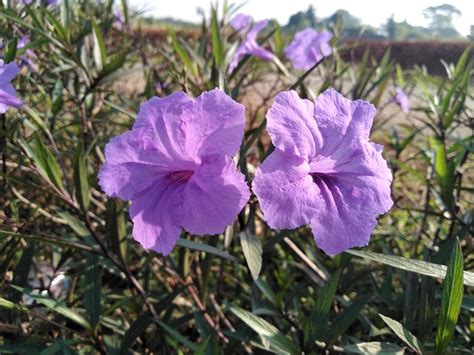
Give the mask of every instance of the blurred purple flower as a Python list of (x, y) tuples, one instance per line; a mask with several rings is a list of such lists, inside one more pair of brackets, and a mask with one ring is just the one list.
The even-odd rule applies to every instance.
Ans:
[(252, 17), (241, 13), (235, 16), (230, 22), (230, 26), (235, 30), (239, 32), (240, 32), (244, 31), (248, 29), (252, 21)]
[(381, 153), (382, 146), (369, 142), (369, 135), (375, 112), (374, 106), (363, 100), (350, 101), (333, 89), (328, 89), (314, 101), (300, 99), (295, 90), (279, 93), (267, 115), (267, 128), (276, 149), (257, 170), (253, 184), (253, 189), (258, 199), (268, 225), (276, 229), (292, 229), (310, 223), (316, 244), (328, 254), (333, 255), (352, 247), (367, 245), (371, 234), (376, 224), (376, 217), (390, 209), (393, 203), (390, 194), (392, 175)]
[(332, 49), (329, 43), (332, 37), (331, 33), (327, 31), (318, 32), (311, 28), (307, 28), (307, 29), (297, 32), (292, 41), (285, 49), (285, 55), (292, 63), (295, 69), (308, 70), (323, 58), (331, 55)]
[[(60, 0), (45, 0), (44, 3), (47, 6), (53, 5), (57, 5), (59, 1)], [(29, 5), (34, 2), (32, 1), (34, 0), (20, 0), (20, 3), (23, 3), (25, 5)]]
[(405, 93), (400, 87), (396, 87), (395, 92), (394, 101), (399, 105), (401, 109), (404, 113), (408, 113), (410, 109), (410, 106), (408, 97)]
[(118, 30), (122, 30), (123, 27), (125, 23), (125, 18), (122, 12), (118, 9), (116, 9), (113, 13), (113, 19), (114, 17), (113, 26)]
[(240, 60), (246, 55), (252, 55), (264, 60), (269, 61), (273, 60), (274, 54), (267, 50), (263, 48), (257, 43), (257, 39), (258, 33), (264, 29), (268, 24), (268, 20), (256, 22), (247, 34), (244, 40), (238, 48), (235, 53), (228, 68), (228, 73), (231, 73), (237, 66)]
[[(20, 55), (19, 58), (22, 64), (28, 66), (29, 69), (34, 72), (38, 70), (34, 62), (34, 59), (37, 59), (36, 55), (32, 49), (27, 48), (25, 51), (25, 55)], [(18, 41), (17, 45), (17, 49), (21, 49), (25, 47), (30, 41), (28, 36), (24, 36)]]
[(99, 173), (100, 185), (108, 195), (131, 201), (130, 214), (134, 224), (133, 237), (145, 247), (166, 255), (170, 252), (178, 239), (182, 229), (197, 235), (222, 233), (227, 225), (232, 223), (239, 212), (245, 205), (250, 195), (247, 184), (231, 158), (240, 147), (245, 123), (245, 109), (220, 90), (214, 89), (193, 99), (181, 92), (162, 98), (154, 97), (142, 105), (132, 130), (112, 139), (107, 145), (105, 150), (106, 160)]
[(18, 108), (22, 106), (22, 101), (16, 96), (16, 92), (14, 88), (10, 82), (19, 72), (18, 66), (14, 63), (4, 64), (4, 61), (0, 59), (0, 113), (5, 113), (9, 107), (14, 107)]

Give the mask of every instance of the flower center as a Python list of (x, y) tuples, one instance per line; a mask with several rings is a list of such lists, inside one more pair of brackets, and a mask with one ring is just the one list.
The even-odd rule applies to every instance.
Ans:
[(170, 182), (186, 182), (193, 176), (194, 172), (193, 170), (180, 170), (182, 171), (177, 171), (173, 172), (168, 175), (168, 179), (172, 181)]

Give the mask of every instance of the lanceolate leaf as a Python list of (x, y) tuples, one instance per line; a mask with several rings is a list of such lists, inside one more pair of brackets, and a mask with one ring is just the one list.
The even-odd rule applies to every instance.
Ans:
[(41, 295), (37, 293), (34, 293), (24, 288), (13, 285), (11, 287), (30, 297), (39, 303), (40, 303), (55, 312), (58, 313), (74, 322), (79, 325), (85, 329), (90, 330), (91, 326), (84, 317), (63, 303), (47, 296)]
[(99, 321), (101, 314), (101, 271), (98, 256), (90, 253), (88, 253), (86, 258), (85, 283), (85, 297), (84, 302), (86, 310), (90, 324), (94, 327)]
[(454, 246), (448, 266), (447, 274), (443, 284), (443, 291), (441, 303), (441, 309), (439, 317), (436, 338), (436, 353), (441, 355), (445, 353), (457, 322), (462, 302), (463, 294), (463, 257), (460, 245), (458, 241)]
[(254, 235), (247, 231), (240, 233), (240, 239), (243, 252), (249, 268), (251, 273), (254, 280), (257, 280), (262, 266), (262, 246), (260, 240)]
[(419, 340), (399, 322), (383, 315), (379, 314), (384, 321), (393, 331), (397, 336), (419, 354), (423, 354), (424, 350), (423, 351), (423, 346)]
[(231, 307), (231, 311), (251, 328), (270, 343), (270, 346), (276, 351), (280, 353), (291, 354), (297, 354), (298, 352), (296, 347), (289, 338), (288, 338), (283, 334), (274, 326), (263, 319), (249, 312), (238, 307)]
[(182, 247), (205, 252), (216, 255), (223, 258), (227, 259), (231, 261), (238, 261), (238, 259), (222, 250), (216, 247), (215, 247), (202, 243), (195, 242), (191, 240), (182, 238), (178, 240), (176, 244)]
[[(378, 262), (400, 269), (420, 274), (443, 279), (446, 277), (446, 266), (423, 261), (405, 258), (392, 255), (385, 255), (376, 253), (357, 250), (348, 250), (347, 253)], [(464, 284), (467, 286), (474, 286), (474, 273), (465, 271), (463, 277)]]
[(85, 159), (81, 144), (80, 143), (75, 157), (74, 176), (74, 180), (76, 192), (76, 197), (84, 213), (87, 213), (90, 203), (90, 191), (87, 172), (87, 168)]
[(327, 322), (328, 321), (330, 308), (334, 298), (341, 272), (340, 269), (330, 277), (319, 293), (318, 297), (313, 310), (311, 314), (308, 318), (304, 328), (305, 343), (310, 349), (315, 341), (321, 339), (326, 330)]

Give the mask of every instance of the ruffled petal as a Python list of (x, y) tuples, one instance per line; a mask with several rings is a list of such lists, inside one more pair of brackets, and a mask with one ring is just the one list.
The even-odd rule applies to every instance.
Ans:
[(144, 135), (137, 129), (112, 138), (105, 148), (106, 163), (101, 168), (99, 172), (99, 184), (106, 193), (112, 197), (119, 197), (124, 200), (128, 200), (132, 199), (143, 191), (149, 188), (159, 178), (165, 174), (175, 171), (192, 169), (196, 166), (193, 162), (178, 160), (174, 160), (165, 152), (160, 151), (144, 138)]
[(186, 129), (186, 122), (188, 118), (184, 112), (188, 105), (192, 103), (192, 99), (187, 96), (184, 92), (178, 92), (162, 98), (154, 97), (142, 104), (136, 120), (133, 126), (133, 130), (139, 130), (142, 139), (150, 145), (167, 156), (169, 160), (196, 160), (195, 153), (189, 154), (186, 149), (187, 132)]
[(190, 153), (196, 154), (199, 158), (204, 155), (221, 154), (228, 156), (233, 156), (240, 147), (243, 136), (245, 125), (245, 107), (232, 99), (220, 89), (213, 89), (215, 90), (203, 93), (192, 102), (188, 103), (182, 114), (186, 117), (185, 125), (186, 141), (186, 150)]
[(310, 101), (305, 99), (301, 99), (295, 91), (286, 91), (278, 94), (271, 108), (267, 113), (267, 129), (272, 139), (273, 144), (278, 148), (283, 151), (308, 159), (315, 156), (318, 148), (317, 144), (321, 140), (319, 131), (313, 116), (314, 108), (314, 104)]
[(388, 211), (392, 204), (390, 193), (390, 185), (373, 177), (359, 177), (318, 175), (313, 177), (323, 201), (318, 207), (317, 212), (311, 222), (312, 229), (316, 244), (329, 255), (337, 254), (352, 247), (363, 246), (367, 245), (376, 223), (377, 216)]
[(254, 192), (259, 200), (260, 206), (264, 214), (265, 219), (269, 226), (275, 229), (292, 229), (309, 223), (317, 212), (316, 208), (320, 202), (317, 186), (313, 181), (309, 173), (309, 166), (305, 160), (294, 155), (286, 153), (277, 148), (262, 164), (257, 171), (252, 186)]
[(245, 205), (250, 197), (249, 189), (244, 179), (244, 175), (237, 170), (234, 161), (221, 155), (215, 155), (204, 157), (201, 165), (187, 183), (183, 195), (183, 214), (181, 222), (182, 227), (190, 233), (198, 235), (222, 233), (227, 225), (231, 224)]
[(169, 254), (179, 238), (181, 231), (179, 222), (181, 218), (180, 207), (182, 200), (182, 194), (185, 184), (184, 182), (162, 177), (156, 181), (150, 188), (144, 191), (133, 200), (129, 210), (130, 216), (133, 222), (133, 236), (144, 248), (153, 250), (164, 255)]

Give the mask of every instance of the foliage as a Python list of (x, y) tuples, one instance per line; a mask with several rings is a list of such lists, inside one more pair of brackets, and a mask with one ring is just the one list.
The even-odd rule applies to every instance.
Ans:
[[(225, 71), (235, 45), (235, 33), (226, 25), (236, 9), (232, 6), (216, 9), (202, 23), (200, 35), (193, 39), (171, 33), (159, 41), (132, 30), (127, 7), (119, 8), (126, 16), (124, 27), (113, 26), (112, 2), (64, 1), (57, 7), (36, 5), (7, 8), (0, 4), (0, 25), (5, 57), (17, 59), (15, 40), (24, 35), (30, 35), (28, 47), (36, 52), (37, 72), (25, 68), (14, 84), (26, 105), (1, 116), (0, 247), (0, 353), (100, 353), (104, 354), (153, 353), (318, 353), (339, 352), (366, 353), (437, 352), (470, 353), (473, 300), (472, 248), (473, 218), (473, 118), (472, 62), (468, 48), (456, 63), (445, 63), (446, 77), (433, 77), (419, 67), (404, 72), (387, 51), (378, 62), (366, 52), (359, 64), (340, 59), (345, 50), (336, 37), (334, 54), (305, 74), (293, 71), (281, 55), (286, 40), (276, 26), (260, 40), (280, 58), (268, 63), (246, 56), (230, 76)], [(384, 153), (392, 168), (394, 208), (381, 218), (368, 247), (329, 258), (316, 248), (308, 227), (292, 231), (272, 231), (263, 222), (254, 199), (225, 234), (199, 238), (183, 234), (172, 254), (166, 257), (144, 250), (132, 238), (127, 204), (104, 196), (97, 184), (97, 172), (104, 160), (103, 149), (110, 138), (131, 127), (140, 103), (154, 95), (163, 96), (182, 89), (194, 96), (218, 86), (247, 106), (247, 127), (238, 166), (249, 177), (272, 148), (264, 132), (264, 113), (277, 92), (293, 87), (303, 97), (313, 98), (330, 85), (352, 99), (369, 100), (378, 108), (371, 139), (386, 145)], [(391, 101), (395, 85), (408, 92), (413, 110), (403, 116)]]

